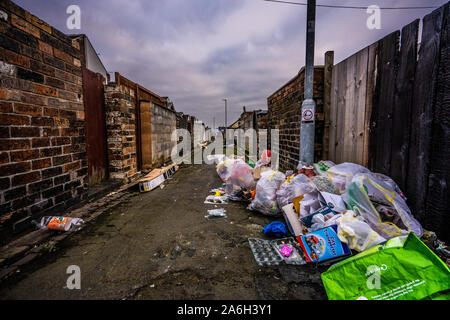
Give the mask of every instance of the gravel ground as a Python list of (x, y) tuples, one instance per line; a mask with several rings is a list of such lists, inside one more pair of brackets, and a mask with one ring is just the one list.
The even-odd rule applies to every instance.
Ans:
[[(158, 188), (148, 193), (130, 192), (121, 205), (97, 218), (78, 233), (58, 244), (56, 249), (23, 269), (16, 276), (0, 285), (0, 299), (216, 299), (220, 300), (239, 299), (292, 299), (325, 300), (326, 296), (320, 277), (325, 267), (318, 268), (314, 265), (301, 266), (261, 267), (256, 264), (248, 243), (248, 237), (265, 238), (261, 231), (263, 226), (275, 220), (247, 210), (245, 203), (231, 203), (219, 206), (227, 210), (228, 218), (209, 220), (205, 218), (206, 211), (215, 206), (202, 203), (211, 189), (222, 185), (213, 165), (185, 166), (168, 181), (163, 189)], [(69, 276), (66, 272), (69, 265), (78, 265), (81, 271), (81, 289), (68, 289), (65, 284)]]

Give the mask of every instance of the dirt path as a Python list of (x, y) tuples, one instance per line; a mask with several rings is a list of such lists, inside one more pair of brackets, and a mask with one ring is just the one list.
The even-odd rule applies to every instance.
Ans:
[[(206, 210), (215, 207), (203, 203), (210, 189), (222, 185), (213, 166), (202, 165), (182, 168), (164, 187), (145, 194), (132, 193), (121, 206), (101, 216), (77, 234), (58, 245), (58, 249), (24, 269), (13, 281), (1, 284), (0, 299), (241, 299), (326, 299), (319, 272), (315, 266), (263, 268), (256, 264), (247, 241), (248, 237), (264, 238), (260, 228), (274, 220), (246, 210), (243, 203), (232, 203), (222, 206), (227, 209), (228, 219), (208, 220), (204, 218)], [(67, 269), (69, 265), (78, 265), (81, 271), (81, 290), (66, 289)]]

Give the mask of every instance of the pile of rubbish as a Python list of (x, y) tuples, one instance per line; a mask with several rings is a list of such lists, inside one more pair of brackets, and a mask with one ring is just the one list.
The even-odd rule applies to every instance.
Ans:
[(276, 238), (282, 242), (277, 242), (260, 239), (249, 239), (250, 246), (257, 262), (260, 266), (287, 264), (323, 263), (331, 266), (321, 277), (329, 299), (450, 299), (450, 269), (447, 265), (450, 261), (450, 252), (445, 244), (437, 239), (434, 233), (424, 230), (411, 213), (404, 194), (392, 179), (382, 174), (374, 173), (362, 166), (352, 163), (335, 164), (331, 161), (321, 161), (312, 165), (299, 164), (296, 171), (280, 172), (270, 168), (270, 153), (265, 153), (266, 157), (255, 164), (245, 162), (242, 158), (221, 156), (216, 171), (226, 186), (220, 196), (230, 201), (242, 201), (248, 203), (247, 209), (272, 217), (284, 218), (286, 224), (276, 221), (263, 228), (265, 236)]

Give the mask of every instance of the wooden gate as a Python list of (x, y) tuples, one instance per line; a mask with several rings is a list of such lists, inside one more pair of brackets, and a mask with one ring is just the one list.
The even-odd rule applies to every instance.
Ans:
[(83, 96), (85, 108), (86, 145), (88, 166), (88, 185), (93, 185), (99, 183), (108, 177), (107, 139), (106, 134), (106, 119), (104, 101), (104, 78), (100, 75), (93, 72), (83, 67), (82, 75), (83, 77)]

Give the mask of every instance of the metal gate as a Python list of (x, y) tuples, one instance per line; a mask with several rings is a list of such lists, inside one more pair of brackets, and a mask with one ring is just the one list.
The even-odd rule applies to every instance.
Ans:
[(104, 77), (85, 68), (83, 68), (83, 96), (85, 108), (86, 145), (88, 165), (88, 185), (93, 185), (99, 183), (109, 176), (108, 167), (106, 125), (106, 120), (104, 100)]

